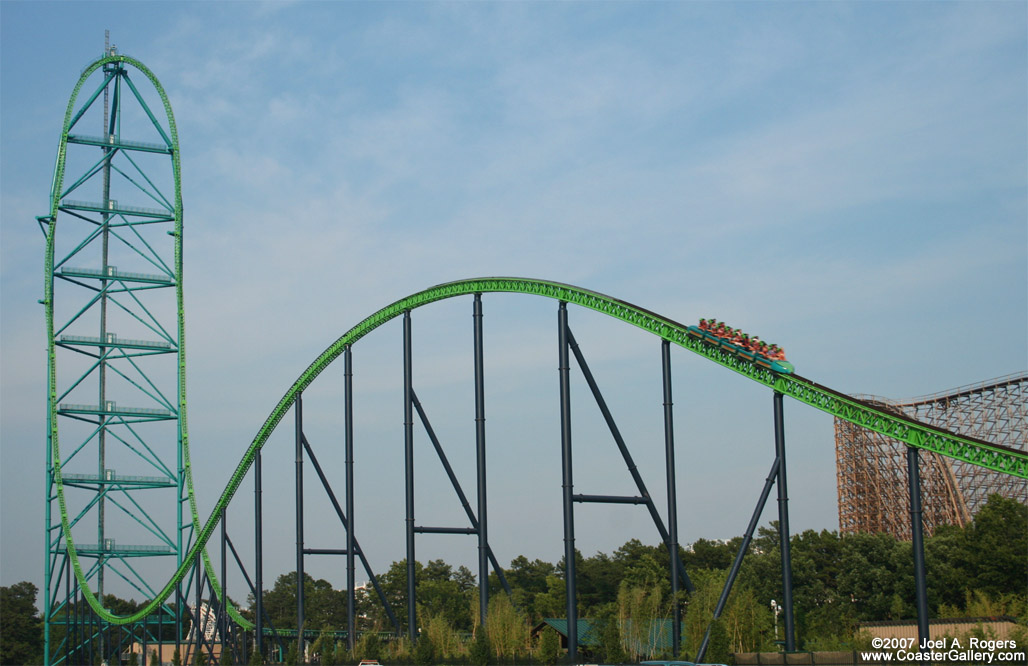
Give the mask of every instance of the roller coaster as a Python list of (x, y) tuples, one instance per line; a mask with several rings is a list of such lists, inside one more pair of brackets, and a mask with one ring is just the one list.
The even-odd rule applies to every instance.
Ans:
[[(490, 564), (503, 576), (488, 545), (483, 384), (482, 301), (486, 294), (509, 293), (552, 299), (557, 305), (564, 521), (569, 654), (577, 655), (574, 554), (574, 504), (589, 502), (645, 505), (671, 555), (672, 590), (692, 586), (678, 556), (669, 347), (678, 346), (769, 389), (774, 399), (776, 455), (715, 615), (720, 613), (771, 488), (777, 485), (785, 591), (787, 650), (796, 648), (792, 627), (783, 396), (907, 444), (912, 488), (917, 488), (917, 451), (925, 450), (1024, 479), (1028, 478), (1028, 453), (932, 426), (880, 405), (842, 394), (795, 373), (790, 364), (774, 363), (649, 310), (597, 292), (553, 281), (513, 277), (470, 278), (433, 286), (387, 305), (349, 329), (320, 354), (283, 394), (244, 453), (206, 521), (201, 521), (194, 490), (187, 424), (183, 287), (183, 213), (178, 133), (168, 97), (155, 75), (140, 61), (110, 48), (83, 70), (69, 99), (60, 138), (47, 215), (36, 218), (46, 240), (44, 284), (48, 358), (44, 617), (47, 664), (99, 663), (113, 650), (102, 642), (111, 627), (124, 627), (136, 641), (154, 640), (153, 624), (172, 626), (177, 644), (182, 642), (187, 590), (194, 590), (199, 609), (204, 586), (226, 629), (217, 633), (227, 641), (230, 623), (263, 639), (267, 632), (261, 607), (260, 509), (257, 505), (256, 623), (249, 621), (228, 603), (219, 583), (225, 576), (224, 514), (247, 475), (253, 474), (259, 497), (261, 450), (290, 411), (296, 413), (298, 570), (302, 578), (304, 556), (316, 551), (304, 548), (301, 461), (308, 455), (327, 489), (331, 490), (303, 432), (302, 393), (341, 355), (346, 366), (346, 508), (332, 495), (333, 506), (345, 529), (349, 604), (348, 636), (352, 647), (355, 557), (375, 580), (346, 518), (354, 514), (351, 355), (354, 345), (390, 320), (403, 318), (408, 598), (415, 599), (414, 545), (416, 533), (453, 532), (478, 535), (480, 577), (488, 576)], [(656, 336), (662, 346), (668, 495), (666, 523), (651, 498), (568, 324), (568, 305), (592, 310)], [(435, 302), (462, 297), (473, 299), (478, 507), (474, 511), (452, 472), (412, 387), (410, 313)], [(573, 494), (569, 380), (572, 354), (580, 368), (640, 492), (630, 497)], [(471, 528), (430, 528), (413, 524), (412, 442), (415, 411), (429, 433), (469, 517)], [(105, 575), (126, 581), (147, 601), (136, 613), (118, 614), (104, 607)], [(132, 546), (110, 537), (107, 512), (114, 510), (154, 544)], [(133, 558), (174, 557), (174, 573), (156, 586), (138, 571)], [(205, 549), (222, 526), (222, 561), (219, 574)], [(101, 136), (81, 133), (80, 126), (102, 114)], [(923, 561), (916, 562), (920, 597), (924, 594)], [(484, 621), (488, 590), (480, 589), (480, 611)], [(197, 655), (204, 649), (204, 632), (195, 631)], [(84, 542), (80, 535), (95, 528), (96, 544)], [(918, 492), (911, 492), (911, 513), (918, 516)], [(302, 586), (298, 589), (300, 626), (304, 624)], [(100, 196), (79, 194), (100, 184)], [(407, 627), (416, 627), (412, 602)]]

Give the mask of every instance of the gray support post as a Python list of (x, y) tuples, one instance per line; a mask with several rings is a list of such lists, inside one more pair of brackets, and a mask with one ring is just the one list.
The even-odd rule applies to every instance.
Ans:
[(255, 510), (254, 514), (255, 526), (255, 617), (255, 648), (263, 657), (263, 629), (264, 625), (263, 592), (263, 556), (262, 505), (262, 453), (259, 449), (255, 455), (254, 467), (255, 501)]
[(417, 641), (416, 609), (415, 561), (414, 473), (412, 389), (412, 355), (410, 310), (404, 312), (403, 325), (404, 436), (405, 444), (405, 495), (406, 517), (406, 552), (408, 623), (408, 635), (413, 643)]
[(344, 412), (346, 496), (345, 500), (348, 519), (346, 533), (347, 569), (346, 573), (347, 589), (347, 640), (348, 648), (352, 652), (355, 646), (355, 571), (354, 548), (354, 472), (352, 378), (352, 357), (351, 346), (347, 345), (344, 350)]
[(774, 395), (774, 430), (776, 450), (776, 456), (779, 462), (777, 487), (778, 493), (780, 544), (783, 590), (783, 601), (785, 620), (785, 650), (790, 653), (796, 650), (793, 603), (790, 533), (789, 528), (788, 501), (783, 406), (783, 394), (776, 391)]
[(223, 508), (221, 514), (221, 560), (220, 565), (221, 587), (222, 597), (219, 610), (219, 631), (221, 635), (221, 650), (224, 654), (230, 648), (230, 644), (228, 640), (228, 632), (229, 626), (227, 610), (228, 604), (227, 577), (227, 509)]
[(477, 526), (479, 559), (479, 610), (481, 627), (485, 627), (488, 607), (489, 551), (487, 532), (487, 497), (485, 416), (482, 307), (481, 294), (475, 294), (473, 305), (474, 353), (475, 413), (478, 504)]
[(662, 370), (667, 489), (669, 539), (667, 543), (671, 576), (672, 610), (672, 654), (677, 659), (680, 649), (681, 627), (681, 609), (679, 603), (679, 573), (677, 565), (678, 553), (678, 532), (673, 415), (670, 344), (668, 340), (661, 340), (662, 356)]
[(914, 568), (919, 645), (923, 645), (930, 637), (929, 629), (923, 530), (923, 522), (921, 496), (921, 488), (919, 470), (919, 451), (914, 447), (907, 447), (908, 478), (910, 498), (910, 510), (912, 533), (912, 545), (914, 560)]
[(304, 628), (305, 618), (304, 609), (305, 605), (304, 584), (305, 580), (303, 554), (304, 535), (303, 482), (303, 430), (302, 393), (298, 393), (295, 404), (295, 414), (296, 420), (295, 429), (296, 501), (296, 569), (297, 629), (298, 633), (297, 640), (298, 659), (303, 660), (304, 650)]
[[(175, 595), (176, 599), (175, 612), (175, 632), (176, 646), (183, 644), (183, 610), (185, 606), (185, 595), (184, 595), (181, 580), (176, 586)], [(179, 547), (178, 558), (182, 557), (183, 548)], [(183, 478), (182, 473), (181, 464), (179, 467), (179, 479)], [(178, 538), (181, 546), (181, 530), (179, 530)], [(179, 494), (178, 498), (181, 498), (181, 494)], [(179, 485), (182, 485), (180, 480)]]
[(575, 543), (574, 530), (571, 419), (568, 325), (566, 302), (560, 301), (558, 315), (559, 375), (562, 470), (565, 558), (566, 598), (568, 642), (568, 663), (577, 664), (578, 635), (577, 616)]

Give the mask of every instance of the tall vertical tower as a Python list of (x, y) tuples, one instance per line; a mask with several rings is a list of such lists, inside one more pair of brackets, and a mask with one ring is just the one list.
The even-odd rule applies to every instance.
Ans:
[(37, 218), (46, 240), (44, 305), (46, 313), (48, 370), (45, 530), (46, 553), (44, 610), (46, 663), (100, 663), (118, 651), (122, 640), (161, 637), (174, 641), (182, 603), (165, 604), (157, 617), (127, 633), (104, 603), (104, 595), (157, 597), (148, 580), (168, 580), (181, 563), (194, 525), (182, 519), (193, 513), (186, 428), (185, 367), (182, 279), (182, 212), (178, 139), (172, 108), (161, 84), (142, 63), (108, 46), (102, 56), (84, 68), (71, 94), (61, 132), (47, 215)]

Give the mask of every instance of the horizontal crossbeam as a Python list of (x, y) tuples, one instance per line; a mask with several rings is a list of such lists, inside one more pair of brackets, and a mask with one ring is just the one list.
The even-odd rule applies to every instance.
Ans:
[(622, 504), (628, 504), (637, 505), (650, 503), (647, 498), (636, 496), (591, 495), (583, 494), (576, 494), (572, 497), (575, 502), (582, 503), (599, 503)]
[(415, 533), (430, 534), (451, 534), (472, 535), (477, 534), (477, 530), (473, 528), (430, 527), (415, 526), (413, 529)]

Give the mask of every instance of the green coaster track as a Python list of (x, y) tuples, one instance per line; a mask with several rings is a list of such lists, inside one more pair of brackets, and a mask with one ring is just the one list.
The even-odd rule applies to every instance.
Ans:
[[(387, 322), (405, 312), (448, 298), (485, 293), (508, 293), (540, 296), (588, 308), (632, 325), (708, 359), (769, 388), (839, 418), (849, 421), (913, 446), (1021, 478), (1028, 478), (1028, 453), (942, 430), (830, 389), (795, 374), (782, 374), (759, 366), (689, 334), (685, 325), (631, 304), (596, 292), (556, 282), (524, 278), (489, 277), (460, 280), (435, 286), (398, 300), (374, 313), (342, 335), (311, 363), (288, 389), (266, 419), (235, 469), (205, 524), (200, 525), (189, 471), (184, 388), (185, 356), (181, 280), (177, 284), (179, 311), (179, 417), (194, 538), (178, 569), (159, 592), (135, 614), (120, 616), (105, 610), (89, 587), (76, 555), (64, 501), (55, 405), (52, 303), (47, 302), (47, 323), (50, 340), (50, 441), (63, 533), (77, 578), (93, 611), (106, 621), (117, 625), (135, 622), (154, 612), (185, 578), (200, 555), (213, 582), (217, 580), (204, 548), (259, 452), (303, 390), (313, 382), (345, 349)], [(181, 206), (177, 139), (168, 100), (153, 75), (142, 64), (122, 55), (113, 59), (136, 67), (152, 81), (162, 97), (172, 130), (169, 141), (175, 160), (175, 255), (178, 274), (181, 278)], [(56, 219), (63, 172), (63, 156), (72, 117), (72, 105), (85, 77), (85, 72), (68, 107), (51, 206), (51, 219)], [(53, 247), (54, 224), (50, 224), (47, 248), (47, 293), (52, 295)], [(253, 626), (232, 609), (232, 619), (247, 628)], [(87, 74), (112, 59), (105, 58), (93, 64)], [(220, 599), (220, 586), (213, 585)]]
[(133, 616), (107, 618), (113, 622), (130, 622), (153, 610), (186, 575), (194, 558), (214, 532), (222, 510), (227, 507), (250, 468), (256, 455), (293, 405), (298, 395), (350, 346), (385, 323), (407, 311), (445, 299), (479, 293), (512, 293), (542, 296), (592, 309), (638, 327), (743, 375), (750, 379), (830, 414), (902, 441), (906, 444), (1023, 478), (1028, 478), (1028, 454), (929, 426), (826, 388), (800, 376), (779, 374), (733, 355), (716, 346), (687, 334), (686, 326), (631, 304), (599, 293), (560, 283), (523, 278), (476, 278), (441, 284), (396, 301), (365, 319), (332, 343), (298, 378), (275, 406), (241, 460), (181, 567), (157, 598)]
[[(176, 124), (168, 96), (155, 75), (138, 60), (111, 50), (82, 70), (66, 108), (52, 185), (48, 215), (37, 217), (46, 238), (44, 282), (48, 360), (48, 428), (45, 596), (47, 659), (50, 655), (49, 632), (52, 602), (57, 600), (51, 588), (57, 555), (66, 556), (82, 594), (97, 616), (112, 624), (129, 624), (151, 614), (169, 595), (166, 589), (145, 611), (128, 618), (118, 617), (105, 609), (88, 581), (103, 573), (105, 559), (120, 559), (147, 554), (176, 554), (180, 572), (194, 565), (192, 559), (182, 560), (181, 492), (186, 491), (193, 534), (201, 529), (192, 479), (186, 412), (186, 358), (183, 299), (181, 162)], [(69, 474), (68, 482), (96, 486), (96, 498), (72, 517), (66, 497), (59, 431), (59, 416), (99, 424), (85, 441), (72, 449), (70, 458), (114, 425), (121, 425), (136, 437), (139, 424), (157, 420), (175, 420), (177, 432), (178, 474), (165, 465), (169, 478), (140, 483), (136, 477), (106, 477), (104, 468), (96, 475)], [(141, 514), (135, 520), (169, 545), (118, 547), (104, 543), (77, 547), (71, 531), (90, 508), (107, 500), (118, 506), (110, 488), (117, 488), (128, 497), (127, 489), (177, 484), (179, 488), (177, 546), (134, 499), (127, 498)], [(159, 408), (126, 408), (103, 402), (105, 380), (100, 379), (101, 405), (67, 405), (60, 402), (92, 374), (109, 367)], [(158, 337), (158, 341), (125, 340), (104, 331), (106, 315), (102, 314), (100, 337), (68, 335), (64, 332), (82, 320), (101, 301), (111, 303)], [(122, 99), (135, 100), (160, 138), (156, 143), (122, 140), (120, 114)], [(170, 158), (173, 192), (169, 198), (131, 155), (125, 158), (130, 167), (120, 168), (114, 164), (115, 155), (129, 153), (164, 154)], [(96, 293), (67, 321), (55, 326), (55, 282), (61, 280)], [(175, 398), (168, 398), (142, 366), (145, 355), (177, 353)], [(58, 384), (58, 348), (99, 350), (85, 353), (97, 361), (69, 387)], [(175, 290), (175, 328), (164, 327), (142, 299), (143, 292), (173, 286)], [(139, 259), (159, 272), (155, 274), (128, 272), (107, 264), (108, 238), (129, 247)], [(104, 156), (66, 187), (69, 145), (100, 146)], [(64, 256), (57, 260), (58, 227), (81, 220), (96, 226)], [(157, 208), (126, 205), (110, 198), (110, 175), (117, 172), (135, 194), (155, 203)], [(97, 101), (104, 92), (104, 137), (82, 135), (75, 127)], [(128, 67), (138, 70), (152, 85), (166, 116), (164, 124), (157, 118), (130, 77)], [(172, 226), (173, 251), (170, 265), (143, 227), (162, 224)], [(71, 268), (67, 262), (101, 241), (104, 245), (103, 268)], [(69, 197), (103, 176), (103, 202), (97, 203), (74, 201)], [(79, 107), (78, 98), (89, 77), (100, 69), (104, 75), (101, 83)], [(52, 502), (55, 498), (59, 506), (61, 544), (53, 537)], [(201, 554), (218, 599), (222, 596), (207, 551)], [(139, 438), (140, 459), (160, 463), (149, 444)], [(85, 571), (80, 560), (81, 552), (98, 558), (98, 564)], [(118, 360), (139, 374), (133, 378), (113, 367)], [(108, 126), (107, 94), (114, 89), (114, 109)], [(233, 607), (228, 614), (241, 625), (247, 622)]]

